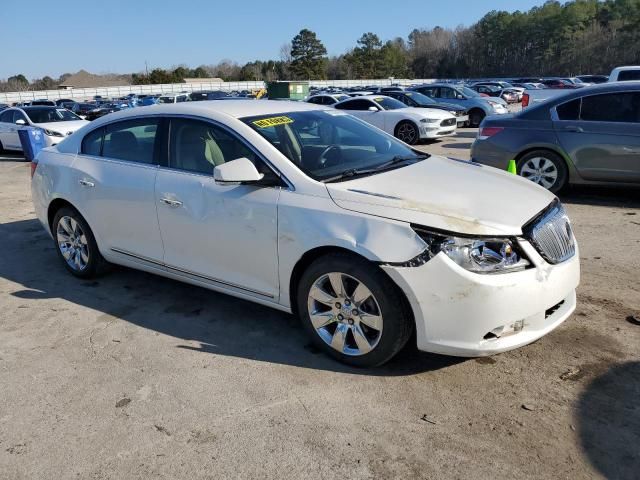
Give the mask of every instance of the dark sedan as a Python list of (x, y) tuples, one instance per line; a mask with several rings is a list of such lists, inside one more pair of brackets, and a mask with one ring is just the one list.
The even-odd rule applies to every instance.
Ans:
[(92, 121), (105, 115), (122, 110), (124, 108), (119, 104), (111, 103), (107, 103), (99, 106), (89, 111), (86, 115), (86, 120)]
[(640, 82), (603, 84), (574, 90), (527, 108), (518, 114), (499, 117), (488, 117), (482, 122), (477, 138), (471, 148), (472, 161), (506, 170), (510, 159), (516, 159), (518, 174), (539, 184), (553, 192), (558, 192), (567, 184), (623, 184), (640, 186)]
[(449, 112), (456, 116), (457, 124), (458, 127), (465, 126), (468, 122), (468, 111), (455, 104), (437, 102), (431, 98), (421, 93), (413, 91), (387, 91), (384, 95), (397, 99), (409, 107), (424, 108), (432, 108), (444, 110)]

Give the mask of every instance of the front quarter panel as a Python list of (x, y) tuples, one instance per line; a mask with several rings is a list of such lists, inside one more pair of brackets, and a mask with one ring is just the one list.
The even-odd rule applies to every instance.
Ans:
[(281, 304), (290, 308), (289, 288), (293, 269), (306, 252), (323, 247), (334, 247), (348, 250), (374, 262), (403, 262), (413, 258), (423, 251), (426, 245), (411, 228), (409, 224), (346, 210), (339, 207), (327, 196), (304, 195), (293, 191), (283, 191), (280, 197), (278, 209), (278, 242), (280, 289)]

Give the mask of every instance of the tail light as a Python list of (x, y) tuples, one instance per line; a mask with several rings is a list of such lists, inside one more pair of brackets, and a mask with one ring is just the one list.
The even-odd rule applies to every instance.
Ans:
[(528, 106), (529, 105), (530, 97), (528, 93), (524, 93), (522, 99), (522, 107), (524, 108)]
[(30, 173), (32, 179), (33, 177), (37, 167), (37, 162), (33, 161), (32, 161), (30, 165)]
[(478, 137), (476, 137), (480, 140), (484, 140), (493, 136), (504, 130), (504, 128), (502, 127), (481, 127), (478, 133)]

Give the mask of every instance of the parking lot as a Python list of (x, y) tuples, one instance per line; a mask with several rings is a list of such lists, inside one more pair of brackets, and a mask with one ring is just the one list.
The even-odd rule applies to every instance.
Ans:
[[(575, 188), (562, 195), (579, 241), (582, 275), (577, 310), (561, 327), (532, 345), (490, 358), (462, 359), (421, 353), (409, 348), (384, 367), (368, 370), (347, 368), (313, 349), (295, 317), (210, 291), (128, 269), (116, 268), (96, 281), (80, 281), (67, 273), (56, 256), (53, 243), (34, 216), (29, 190), (29, 166), (17, 156), (1, 156), (0, 167), (0, 359), (0, 477), (14, 479), (41, 478), (307, 478), (637, 478), (640, 437), (640, 234), (640, 197), (637, 190)], [(476, 129), (461, 129), (457, 136), (418, 147), (425, 151), (467, 160)]]

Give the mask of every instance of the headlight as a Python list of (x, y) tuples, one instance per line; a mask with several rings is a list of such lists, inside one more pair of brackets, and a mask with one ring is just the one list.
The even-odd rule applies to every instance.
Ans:
[(44, 133), (49, 136), (59, 137), (63, 137), (64, 135), (58, 132), (46, 129), (43, 129)]
[(439, 121), (439, 119), (435, 118), (422, 118), (420, 121), (423, 123), (435, 123)]
[(509, 238), (469, 238), (430, 232), (418, 227), (414, 231), (428, 244), (429, 259), (441, 252), (446, 255), (457, 264), (468, 271), (481, 274), (510, 272), (524, 269), (531, 264), (520, 250), (516, 240)]

